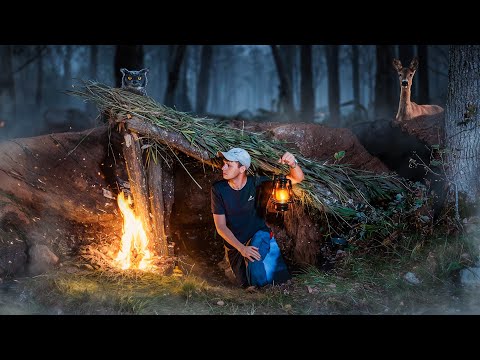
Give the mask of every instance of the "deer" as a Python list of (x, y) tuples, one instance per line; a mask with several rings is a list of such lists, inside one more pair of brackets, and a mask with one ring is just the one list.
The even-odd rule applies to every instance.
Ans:
[(413, 78), (418, 67), (418, 57), (414, 57), (408, 67), (403, 67), (401, 61), (398, 59), (393, 59), (393, 67), (398, 73), (401, 91), (400, 96), (398, 111), (395, 118), (396, 122), (407, 121), (422, 116), (431, 116), (442, 113), (444, 110), (441, 106), (435, 105), (421, 105), (417, 104), (411, 100), (411, 89)]

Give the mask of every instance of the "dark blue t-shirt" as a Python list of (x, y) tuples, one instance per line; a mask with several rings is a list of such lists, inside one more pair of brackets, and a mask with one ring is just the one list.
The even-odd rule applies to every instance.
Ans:
[[(255, 198), (257, 195), (256, 191), (258, 185), (265, 181), (272, 180), (266, 176), (248, 176), (246, 185), (240, 190), (235, 190), (230, 187), (227, 180), (221, 180), (214, 183), (211, 189), (211, 213), (220, 215), (224, 214), (226, 218), (226, 225), (241, 243), (245, 244), (258, 230), (271, 231), (266, 224), (264, 218), (260, 216), (256, 206), (257, 202)], [(233, 248), (229, 243), (225, 241), (225, 245), (229, 248)]]

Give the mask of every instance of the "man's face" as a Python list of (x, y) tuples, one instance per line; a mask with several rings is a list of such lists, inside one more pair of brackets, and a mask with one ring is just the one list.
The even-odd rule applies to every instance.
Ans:
[(240, 173), (244, 172), (245, 167), (240, 165), (240, 163), (236, 161), (229, 161), (225, 159), (223, 161), (224, 164), (222, 168), (222, 174), (224, 179), (228, 180), (233, 179), (239, 175)]

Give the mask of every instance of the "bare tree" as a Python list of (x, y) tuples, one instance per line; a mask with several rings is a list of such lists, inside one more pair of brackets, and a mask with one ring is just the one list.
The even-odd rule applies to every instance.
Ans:
[(212, 61), (213, 48), (212, 45), (202, 45), (201, 59), (200, 70), (197, 85), (196, 108), (196, 112), (203, 115), (206, 111), (206, 107), (208, 102), (209, 88), (210, 76), (210, 72)]
[(418, 77), (418, 103), (423, 104), (429, 104), (430, 100), (429, 95), (429, 84), (428, 49), (428, 45), (418, 45), (417, 50), (418, 56), (420, 60), (419, 64)]
[(0, 45), (0, 67), (2, 70), (0, 73), (0, 104), (2, 104), (0, 110), (3, 116), (12, 119), (15, 117), (16, 109), (15, 88), (15, 84), (13, 74), (13, 66), (12, 68), (13, 56), (12, 45)]
[(394, 78), (392, 75), (392, 67), (393, 53), (391, 45), (376, 45), (376, 63), (377, 67), (376, 70), (375, 93), (375, 118), (380, 118), (393, 119), (395, 115), (397, 108), (395, 92), (396, 87), (394, 83)]
[(37, 62), (37, 81), (35, 95), (35, 102), (36, 106), (40, 108), (40, 107), (42, 103), (43, 87), (43, 74), (44, 76), (43, 68), (43, 64), (42, 47), (44, 47), (40, 45), (36, 45), (36, 50), (39, 55)]
[[(98, 45), (90, 45), (90, 77), (93, 81), (97, 79), (98, 71)], [(87, 105), (87, 110), (91, 115), (95, 114), (96, 110), (96, 106), (93, 102), (89, 102)]]
[(279, 107), (289, 118), (293, 118), (294, 116), (293, 95), (292, 88), (288, 74), (284, 63), (279, 51), (278, 45), (271, 45), (272, 53), (276, 67), (279, 78)]
[(90, 76), (92, 80), (96, 80), (98, 73), (98, 46), (96, 45), (90, 45)]
[(192, 47), (188, 47), (186, 50), (180, 71), (179, 85), (174, 96), (175, 100), (174, 104), (177, 109), (181, 111), (187, 112), (191, 112), (193, 109), (192, 104), (188, 95), (189, 90), (188, 81), (189, 66), (189, 62), (191, 58), (191, 53)]
[(313, 122), (314, 116), (315, 103), (314, 94), (313, 83), (312, 60), (312, 45), (302, 45), (301, 48), (301, 119), (306, 122)]
[(328, 103), (330, 118), (333, 124), (337, 124), (340, 125), (340, 97), (339, 74), (339, 65), (338, 61), (339, 47), (338, 45), (327, 45), (326, 50), (326, 56), (328, 76)]
[(175, 91), (177, 87), (179, 81), (180, 75), (180, 69), (185, 55), (186, 49), (186, 45), (171, 45), (169, 48), (170, 50), (168, 66), (168, 80), (164, 100), (164, 104), (169, 107), (173, 107), (175, 100)]
[(479, 126), (480, 118), (480, 45), (455, 45), (450, 48), (448, 91), (445, 114), (445, 128), (448, 166), (447, 173), (452, 185), (450, 189), (454, 194), (470, 205), (478, 204), (480, 193), (480, 183), (478, 179), (480, 172), (480, 130)]
[(289, 81), (291, 87), (293, 108), (295, 109), (296, 100), (298, 85), (298, 78), (297, 73), (298, 73), (296, 65), (297, 65), (297, 53), (298, 45), (283, 45), (279, 47), (281, 55), (282, 53), (282, 58), (284, 62), (285, 68)]
[(64, 81), (68, 88), (70, 87), (72, 80), (72, 76), (71, 67), (72, 57), (73, 47), (70, 45), (65, 45), (64, 51), (65, 50), (63, 61), (64, 73)]
[(359, 60), (359, 45), (352, 45), (351, 47), (352, 53), (351, 51), (352, 74), (353, 97), (354, 107), (354, 114), (356, 118), (359, 112), (360, 106), (360, 83)]

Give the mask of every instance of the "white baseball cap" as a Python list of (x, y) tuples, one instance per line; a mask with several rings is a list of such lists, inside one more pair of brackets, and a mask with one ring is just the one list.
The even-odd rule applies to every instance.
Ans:
[(233, 148), (226, 152), (221, 152), (220, 150), (217, 154), (217, 156), (223, 156), (226, 160), (231, 161), (237, 161), (242, 165), (243, 165), (248, 169), (251, 163), (251, 158), (248, 152), (245, 150), (241, 148)]

